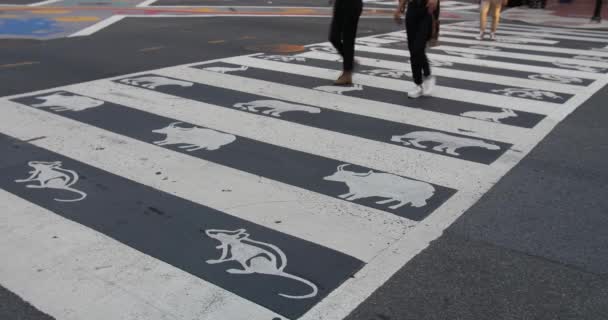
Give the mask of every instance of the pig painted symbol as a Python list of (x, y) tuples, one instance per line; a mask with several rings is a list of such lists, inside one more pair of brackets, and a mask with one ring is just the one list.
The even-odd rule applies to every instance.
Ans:
[(201, 149), (206, 150), (217, 150), (223, 146), (234, 142), (237, 138), (233, 135), (205, 128), (193, 127), (189, 128), (177, 127), (182, 122), (175, 122), (170, 124), (165, 128), (154, 130), (152, 132), (166, 135), (165, 139), (160, 141), (155, 141), (154, 144), (161, 146), (175, 144), (184, 144), (178, 148), (191, 152)]
[(50, 95), (37, 97), (35, 98), (40, 100), (44, 100), (44, 102), (31, 105), (37, 108), (48, 107), (52, 110), (57, 112), (70, 111), (81, 111), (103, 105), (104, 101), (94, 99), (89, 97), (81, 96), (63, 92), (59, 92)]
[(500, 147), (494, 144), (486, 142), (482, 140), (464, 137), (454, 136), (439, 132), (429, 131), (417, 131), (401, 135), (396, 135), (391, 138), (391, 141), (401, 143), (407, 146), (411, 145), (418, 148), (424, 149), (428, 148), (420, 143), (427, 142), (439, 144), (431, 149), (434, 149), (432, 150), (456, 156), (460, 156), (460, 154), (456, 151), (461, 148), (470, 147), (476, 147), (491, 150), (500, 150)]
[(375, 202), (378, 204), (388, 204), (394, 202), (398, 203), (388, 207), (391, 209), (397, 209), (410, 203), (414, 207), (422, 207), (427, 204), (427, 200), (434, 195), (435, 189), (432, 185), (424, 182), (408, 179), (394, 174), (375, 172), (371, 170), (365, 173), (343, 170), (349, 164), (343, 164), (337, 167), (337, 171), (332, 175), (324, 177), (324, 180), (329, 181), (342, 182), (346, 184), (349, 189), (348, 193), (339, 195), (340, 198), (349, 201), (353, 201), (358, 199), (374, 197), (386, 198), (388, 199)]
[(18, 183), (29, 182), (36, 182), (39, 184), (32, 184), (26, 185), (27, 188), (42, 189), (54, 189), (68, 191), (79, 195), (79, 197), (72, 199), (54, 199), (55, 201), (64, 202), (75, 202), (80, 201), (86, 198), (87, 194), (79, 190), (72, 188), (72, 186), (78, 182), (79, 178), (78, 174), (74, 171), (61, 168), (63, 162), (59, 161), (50, 162), (40, 161), (31, 161), (27, 164), (34, 169), (28, 173), (32, 174), (28, 178), (24, 179), (14, 180)]
[(168, 78), (160, 76), (143, 76), (141, 77), (131, 78), (119, 80), (121, 82), (132, 85), (139, 86), (150, 89), (155, 89), (160, 86), (170, 85), (184, 87), (192, 87), (194, 83), (181, 80), (173, 79)]
[(226, 262), (235, 262), (239, 264), (242, 269), (231, 268), (225, 271), (231, 274), (239, 274), (243, 275), (254, 274), (260, 274), (281, 277), (297, 281), (311, 288), (311, 292), (309, 294), (297, 296), (278, 293), (279, 296), (291, 299), (305, 299), (315, 297), (318, 293), (318, 289), (316, 285), (308, 280), (288, 273), (284, 271), (287, 265), (287, 258), (284, 252), (280, 248), (275, 245), (251, 239), (245, 229), (232, 230), (225, 230), (209, 229), (204, 231), (207, 236), (220, 242), (216, 248), (222, 250), (221, 255), (218, 259), (210, 260), (205, 261), (209, 264), (218, 264)]
[(317, 114), (321, 112), (320, 108), (297, 104), (291, 103), (275, 100), (256, 100), (251, 102), (243, 103), (238, 103), (234, 105), (234, 107), (241, 110), (245, 110), (253, 112), (260, 112), (259, 108), (260, 109), (267, 109), (260, 113), (278, 117), (280, 117), (282, 113), (296, 111), (305, 112), (313, 114)]

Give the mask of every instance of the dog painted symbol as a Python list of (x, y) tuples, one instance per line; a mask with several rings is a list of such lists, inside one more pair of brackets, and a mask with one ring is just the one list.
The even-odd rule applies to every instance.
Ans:
[(39, 184), (32, 184), (26, 185), (27, 188), (40, 189), (54, 189), (67, 191), (78, 194), (79, 198), (69, 199), (54, 199), (55, 201), (64, 202), (73, 202), (80, 201), (86, 198), (87, 194), (79, 190), (72, 188), (72, 186), (78, 182), (79, 178), (78, 174), (74, 171), (61, 168), (63, 162), (59, 161), (50, 162), (38, 161), (31, 161), (27, 164), (34, 169), (28, 173), (32, 175), (25, 179), (14, 180), (18, 183), (31, 182), (36, 182)]
[(370, 171), (365, 173), (343, 170), (349, 164), (343, 164), (337, 167), (337, 171), (332, 175), (324, 177), (324, 180), (329, 181), (342, 182), (346, 184), (349, 189), (348, 193), (337, 196), (348, 201), (353, 201), (359, 199), (373, 197), (387, 198), (388, 199), (375, 202), (378, 204), (388, 204), (394, 202), (398, 203), (388, 207), (391, 209), (397, 209), (410, 203), (414, 207), (422, 207), (427, 204), (427, 200), (433, 196), (435, 190), (432, 185), (427, 183), (409, 179), (393, 174)]
[(454, 136), (439, 132), (427, 131), (417, 131), (401, 135), (392, 136), (391, 141), (401, 143), (407, 146), (412, 146), (423, 149), (428, 147), (421, 144), (427, 142), (439, 144), (431, 149), (433, 150), (456, 156), (461, 156), (457, 151), (460, 148), (473, 147), (483, 148), (489, 150), (500, 150), (499, 146), (482, 140), (470, 138)]
[(523, 98), (529, 98), (533, 99), (542, 100), (544, 97), (552, 99), (564, 99), (552, 92), (539, 90), (528, 88), (507, 88), (505, 89), (498, 89), (490, 90), (494, 93), (501, 94), (505, 96), (511, 96)]
[(509, 118), (519, 116), (512, 110), (503, 108), (501, 112), (474, 111), (465, 112), (460, 114), (461, 116), (466, 117), (472, 118), (484, 121), (488, 121), (497, 123), (501, 123), (501, 120)]
[(170, 85), (184, 87), (190, 87), (194, 84), (191, 82), (163, 77), (161, 76), (143, 76), (141, 77), (132, 78), (124, 79), (120, 80), (120, 82), (132, 85), (139, 86), (150, 89), (155, 89), (160, 86), (165, 86)]
[(248, 66), (240, 66), (238, 67), (232, 67), (234, 68), (228, 67), (207, 67), (202, 69), (202, 70), (220, 73), (223, 74), (230, 72), (244, 71), (248, 70)]
[(399, 70), (381, 69), (372, 69), (374, 70), (370, 70), (360, 71), (363, 73), (368, 74), (372, 76), (388, 77), (398, 79), (405, 77), (410, 77), (412, 76), (411, 72)]
[(583, 80), (579, 78), (573, 77), (556, 75), (548, 74), (535, 74), (533, 75), (529, 75), (528, 78), (532, 80), (543, 80), (561, 83), (564, 84), (579, 83), (577, 84), (583, 83)]
[(287, 265), (287, 258), (284, 252), (275, 245), (251, 239), (245, 229), (229, 230), (208, 229), (205, 232), (207, 236), (220, 242), (216, 248), (222, 250), (221, 255), (218, 259), (208, 260), (205, 263), (212, 264), (217, 264), (234, 261), (240, 264), (243, 269), (227, 269), (226, 272), (232, 274), (260, 274), (277, 276), (297, 281), (311, 288), (311, 292), (307, 294), (298, 296), (280, 293), (277, 295), (291, 299), (306, 299), (314, 297), (318, 294), (318, 289), (316, 285), (308, 280), (288, 273), (284, 271)]
[[(317, 114), (321, 112), (320, 108), (297, 104), (291, 103), (275, 100), (256, 100), (250, 102), (242, 103), (238, 103), (234, 105), (234, 107), (241, 110), (245, 110), (258, 113), (260, 112), (263, 114), (280, 117), (282, 113), (288, 112), (292, 112), (296, 111), (305, 112), (313, 114)], [(262, 111), (258, 109), (267, 109)]]
[(332, 85), (315, 87), (314, 90), (324, 91), (325, 92), (342, 95), (344, 92), (357, 91), (361, 91), (363, 90), (363, 86), (359, 84), (355, 84), (351, 86), (340, 86)]
[(236, 136), (229, 134), (216, 131), (211, 129), (195, 127), (188, 128), (178, 127), (181, 122), (174, 122), (163, 128), (151, 131), (153, 132), (166, 135), (165, 139), (160, 141), (155, 141), (154, 144), (161, 146), (175, 144), (184, 144), (178, 148), (191, 152), (201, 149), (210, 151), (217, 150), (223, 146), (231, 143), (236, 140)]
[(275, 61), (286, 62), (305, 62), (306, 60), (305, 58), (301, 57), (282, 55), (270, 55), (266, 56), (257, 56), (262, 59)]
[(44, 100), (44, 102), (31, 105), (37, 108), (48, 107), (52, 110), (57, 112), (72, 111), (81, 111), (103, 105), (104, 101), (99, 100), (88, 97), (63, 92), (55, 93), (50, 95), (37, 97), (35, 98), (40, 100)]

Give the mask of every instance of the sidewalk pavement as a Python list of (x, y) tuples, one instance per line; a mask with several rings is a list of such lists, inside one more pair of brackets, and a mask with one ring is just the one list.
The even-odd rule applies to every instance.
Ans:
[(509, 9), (503, 13), (502, 18), (510, 20), (515, 20), (537, 25), (557, 27), (585, 28), (596, 29), (608, 29), (608, 3), (604, 0), (602, 15), (603, 19), (601, 23), (590, 22), (594, 12), (595, 0), (572, 0), (568, 3), (564, 3), (559, 0), (548, 0), (544, 9), (534, 9), (524, 6)]

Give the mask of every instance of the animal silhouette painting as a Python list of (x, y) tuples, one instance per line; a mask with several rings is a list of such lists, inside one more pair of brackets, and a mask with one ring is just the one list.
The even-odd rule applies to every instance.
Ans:
[(55, 201), (66, 202), (73, 202), (80, 201), (86, 198), (87, 194), (79, 190), (72, 188), (72, 186), (78, 182), (79, 178), (78, 174), (74, 171), (61, 168), (63, 162), (57, 161), (53, 162), (35, 161), (31, 161), (27, 164), (34, 169), (28, 173), (32, 174), (28, 178), (24, 179), (14, 180), (18, 183), (33, 182), (34, 184), (25, 185), (27, 188), (40, 189), (54, 189), (68, 191), (77, 194), (78, 198), (68, 199), (54, 199)]
[(432, 150), (456, 156), (460, 156), (460, 154), (456, 151), (461, 148), (470, 147), (476, 147), (491, 150), (500, 150), (499, 146), (482, 140), (465, 137), (454, 136), (440, 132), (428, 131), (417, 131), (401, 135), (396, 135), (391, 138), (391, 141), (401, 143), (407, 146), (412, 146), (423, 149), (428, 148), (421, 143), (432, 143), (437, 144)]
[(58, 92), (60, 93), (54, 93), (50, 95), (37, 97), (35, 99), (44, 100), (44, 102), (31, 105), (34, 107), (39, 108), (46, 107), (50, 107), (51, 110), (59, 112), (68, 111), (80, 111), (100, 106), (104, 104), (104, 101), (93, 99), (93, 98), (66, 93)]
[(552, 99), (564, 99), (552, 92), (533, 89), (527, 88), (507, 88), (505, 89), (496, 89), (492, 90), (492, 92), (500, 94), (507, 96), (513, 96), (523, 98), (530, 98), (534, 99), (541, 100), (545, 97)]
[(143, 76), (141, 77), (125, 79), (119, 81), (131, 85), (139, 86), (150, 89), (155, 89), (160, 86), (165, 86), (170, 85), (184, 87), (189, 87), (194, 86), (192, 82), (183, 81), (183, 80), (172, 79), (160, 76)]
[[(260, 112), (263, 114), (280, 117), (282, 113), (299, 111), (313, 114), (317, 114), (321, 112), (320, 108), (297, 104), (291, 103), (275, 100), (256, 100), (251, 102), (243, 103), (238, 103), (233, 106), (238, 109), (245, 110), (253, 112)], [(260, 111), (261, 108), (264, 111)]]
[(443, 50), (446, 54), (458, 56), (471, 59), (478, 59), (488, 57), (486, 56), (477, 54), (461, 52), (448, 50)]
[(203, 68), (203, 70), (208, 71), (220, 73), (224, 74), (230, 72), (244, 71), (248, 70), (248, 67), (246, 66), (241, 66), (237, 67), (209, 67)]
[(543, 80), (561, 83), (564, 84), (576, 83), (580, 84), (583, 83), (583, 80), (579, 78), (573, 77), (564, 76), (548, 74), (535, 74), (533, 75), (529, 75), (528, 78), (534, 80)]
[(362, 71), (362, 73), (365, 73), (373, 76), (388, 77), (392, 78), (399, 79), (403, 77), (411, 77), (411, 72), (399, 70), (381, 69), (373, 69), (375, 70), (370, 70)]
[(563, 68), (572, 69), (581, 71), (585, 72), (598, 73), (603, 72), (604, 69), (600, 68), (595, 68), (590, 66), (586, 66), (577, 64), (572, 64), (557, 62), (553, 62), (553, 65)]
[(315, 47), (311, 47), (307, 48), (311, 51), (324, 52), (338, 54), (337, 50), (335, 48), (326, 46), (313, 46)]
[(152, 132), (166, 135), (165, 139), (160, 141), (155, 141), (154, 144), (159, 145), (184, 144), (178, 148), (191, 152), (201, 149), (208, 150), (216, 150), (235, 141), (236, 137), (233, 135), (205, 128), (194, 127), (188, 128), (178, 127), (177, 125), (181, 122), (175, 122), (170, 124), (165, 128), (154, 130)]
[(261, 274), (275, 276), (290, 279), (301, 283), (309, 287), (310, 292), (303, 295), (291, 295), (280, 293), (278, 295), (285, 298), (294, 299), (306, 299), (314, 297), (318, 294), (318, 289), (316, 285), (309, 280), (284, 272), (288, 261), (284, 252), (275, 245), (251, 239), (245, 229), (231, 230), (208, 229), (205, 232), (207, 236), (220, 242), (216, 248), (221, 250), (221, 256), (217, 259), (207, 260), (207, 264), (219, 264), (227, 262), (236, 262), (240, 265), (241, 269), (232, 268), (225, 271), (231, 274), (246, 275)]
[(270, 55), (268, 56), (258, 56), (261, 58), (266, 60), (270, 60), (284, 62), (305, 62), (306, 60), (305, 58), (301, 57), (282, 55)]
[(345, 92), (355, 91), (359, 91), (363, 90), (363, 86), (359, 84), (355, 84), (351, 86), (338, 86), (332, 85), (315, 87), (314, 89), (317, 90), (341, 95)]
[(512, 110), (503, 108), (501, 112), (474, 111), (465, 112), (460, 114), (461, 116), (466, 117), (472, 118), (485, 121), (489, 121), (499, 123), (501, 123), (501, 120), (509, 118), (519, 116)]
[(386, 204), (398, 202), (388, 208), (392, 209), (397, 209), (410, 203), (414, 207), (422, 207), (426, 205), (428, 199), (432, 197), (435, 191), (434, 187), (430, 184), (405, 178), (394, 174), (374, 172), (371, 170), (368, 172), (360, 173), (344, 170), (347, 164), (344, 164), (337, 167), (337, 171), (333, 174), (323, 178), (325, 180), (345, 183), (349, 189), (348, 193), (339, 195), (340, 198), (349, 201), (365, 198), (374, 197), (387, 198), (376, 202), (378, 204)]

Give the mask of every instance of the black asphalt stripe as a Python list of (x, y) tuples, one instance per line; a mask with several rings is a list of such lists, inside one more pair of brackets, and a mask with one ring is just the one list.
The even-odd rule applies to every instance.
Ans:
[[(357, 91), (345, 92), (344, 95), (365, 99), (373, 98), (376, 101), (398, 105), (405, 105), (409, 107), (423, 109), (436, 112), (460, 116), (466, 112), (476, 111), (480, 111), (492, 113), (499, 113), (503, 111), (499, 109), (479, 104), (451, 100), (434, 97), (430, 99), (423, 98), (419, 99), (408, 99), (406, 91), (400, 92), (371, 87), (365, 87), (364, 91)], [(239, 76), (274, 82), (278, 79), (282, 82), (293, 86), (302, 87), (309, 89), (322, 85), (332, 83), (323, 83), (320, 79), (309, 77), (294, 75), (263, 69), (250, 67), (246, 72), (238, 72)], [(514, 111), (517, 117), (504, 118), (501, 122), (505, 124), (510, 125), (528, 128), (532, 128), (544, 118), (543, 115), (519, 111)], [(201, 66), (200, 68), (219, 66), (230, 67), (238, 67), (238, 65), (220, 62)], [(328, 66), (333, 62), (325, 62)], [(288, 78), (291, 82), (284, 82)]]
[[(417, 150), (485, 164), (491, 164), (503, 154), (512, 145), (496, 141), (484, 140), (500, 147), (494, 150), (478, 147), (460, 149), (460, 156), (452, 155), (440, 151), (436, 151), (431, 148), (422, 149), (411, 145), (407, 146), (403, 143), (390, 141), (393, 136), (422, 131), (441, 132), (437, 130), (374, 118), (328, 109), (322, 109), (314, 107), (319, 113), (312, 113), (299, 111), (282, 113), (280, 117), (264, 114), (262, 110), (267, 110), (266, 104), (257, 105), (262, 108), (258, 112), (236, 108), (235, 105), (244, 103), (246, 106), (250, 103), (256, 104), (260, 100), (266, 101), (270, 100), (281, 103), (287, 102), (279, 100), (229, 89), (216, 87), (196, 83), (189, 87), (169, 86), (161, 86), (153, 90), (176, 96), (211, 104), (263, 116), (336, 132), (400, 146)], [(251, 69), (239, 72), (239, 76), (251, 76), (255, 78), (274, 79), (281, 79), (281, 83), (312, 87), (322, 85), (318, 79), (296, 75), (284, 74), (277, 78), (277, 74), (267, 70)], [(448, 135), (465, 138), (471, 138), (464, 135), (444, 133)], [(140, 77), (155, 76), (152, 74), (145, 74)], [(306, 108), (312, 107), (299, 104), (297, 104)], [(122, 83), (120, 78), (116, 83)], [(476, 140), (483, 140), (476, 138), (472, 138)], [(138, 87), (140, 86), (129, 84)]]
[[(437, 84), (442, 86), (480, 92), (503, 96), (500, 91), (496, 92), (492, 90), (519, 89), (528, 89), (523, 87), (508, 86), (487, 82), (446, 77), (439, 76), (437, 79)], [(333, 69), (337, 71), (341, 70), (341, 63), (316, 59), (311, 59), (307, 58), (303, 61), (292, 61), (293, 63), (329, 69)], [(573, 95), (559, 92), (545, 91), (558, 98), (551, 98), (545, 97), (541, 99), (537, 99), (526, 97), (519, 97), (534, 101), (542, 101), (562, 104), (569, 100)], [(372, 75), (368, 73), (370, 71), (383, 69), (381, 68), (366, 66), (361, 66), (357, 69), (357, 73)], [(413, 81), (412, 77), (404, 74), (396, 80)], [(262, 59), (267, 59), (265, 55), (255, 57)], [(391, 76), (386, 78), (393, 79)]]
[[(186, 144), (169, 144), (162, 147), (232, 168), (322, 194), (340, 199), (339, 195), (347, 194), (349, 189), (345, 183), (325, 180), (323, 178), (336, 173), (337, 167), (345, 163), (335, 160), (269, 144), (238, 136), (235, 141), (223, 146), (217, 150), (196, 150), (191, 152), (179, 147)], [(178, 121), (119, 105), (106, 102), (101, 106), (78, 112), (65, 111), (59, 113), (46, 108), (40, 109), (74, 120), (152, 144), (165, 139), (166, 135), (152, 132)], [(448, 199), (456, 191), (441, 186), (433, 185), (435, 192), (428, 200), (428, 205), (418, 208), (408, 205), (395, 209), (388, 208), (396, 203), (377, 204), (381, 197), (371, 197), (354, 200), (355, 203), (384, 211), (417, 221), (422, 220)], [(41, 101), (36, 96), (45, 96), (50, 93), (13, 100), (30, 106)], [(372, 169), (352, 165), (347, 169), (358, 172), (367, 172)], [(195, 127), (192, 123), (180, 123), (179, 127), (188, 128)], [(204, 96), (209, 90), (204, 92), (199, 88)], [(63, 92), (67, 95), (73, 93)], [(402, 178), (409, 181), (413, 179)]]
[[(362, 267), (363, 262), (344, 254), (292, 236), (275, 231), (137, 183), (63, 156), (0, 134), (0, 188), (68, 219), (106, 235), (124, 244), (238, 295), (291, 319), (298, 318)], [(301, 300), (285, 298), (277, 294), (306, 295), (313, 289), (303, 284), (299, 285), (292, 280), (274, 275), (252, 274), (229, 274), (226, 269), (242, 269), (238, 262), (226, 262), (208, 265), (207, 260), (218, 259), (222, 251), (216, 248), (221, 242), (210, 237), (204, 232), (211, 229), (234, 230), (245, 229), (252, 239), (277, 246), (285, 253), (288, 262), (284, 272), (308, 279), (318, 286), (319, 292), (317, 296)], [(56, 189), (42, 188), (30, 189), (26, 185), (40, 185), (40, 181), (18, 183), (14, 180), (27, 178), (32, 168), (27, 164), (31, 161), (60, 161), (63, 169), (75, 171), (80, 178), (72, 187), (88, 194), (84, 200), (76, 202), (61, 202), (53, 200), (74, 197), (74, 193)], [(56, 178), (53, 185), (60, 183)], [(241, 248), (231, 247), (235, 251)], [(256, 262), (268, 261), (264, 259)]]
[[(466, 64), (452, 63), (452, 65), (443, 65), (440, 67), (446, 69), (461, 70), (489, 74), (493, 74), (511, 77), (528, 79), (542, 75), (538, 73), (499, 68), (495, 68), (488, 66), (478, 66)], [(374, 59), (392, 61), (405, 63), (409, 65), (409, 58), (379, 53), (374, 53), (360, 50), (355, 53), (359, 57), (364, 57)], [(585, 87), (593, 83), (596, 80), (587, 78), (578, 78), (579, 82), (568, 83), (569, 85), (573, 85)], [(403, 45), (393, 48), (395, 49), (407, 51), (407, 48), (404, 43)], [(320, 50), (318, 47), (312, 47), (309, 51)], [(528, 64), (518, 61), (517, 64), (523, 65)], [(436, 63), (442, 63), (443, 61), (435, 59)], [(443, 52), (433, 52), (445, 55)], [(551, 75), (550, 71), (549, 73), (542, 73)], [(546, 80), (537, 80), (540, 81), (548, 81)]]

